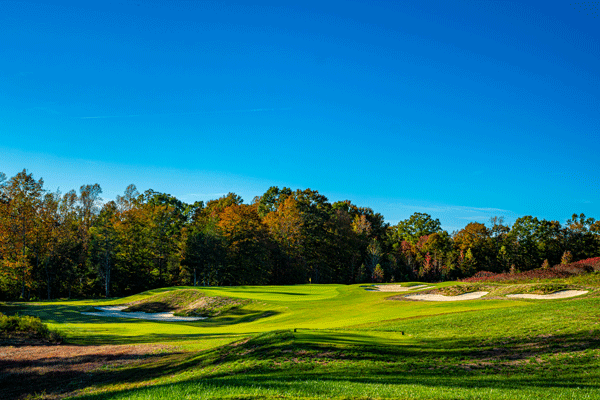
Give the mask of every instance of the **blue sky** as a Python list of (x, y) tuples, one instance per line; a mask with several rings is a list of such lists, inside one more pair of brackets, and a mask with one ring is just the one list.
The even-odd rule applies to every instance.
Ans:
[(193, 1), (1, 1), (0, 10), (0, 171), (11, 177), (24, 168), (45, 180), (46, 189), (66, 191), (92, 182), (101, 184), (104, 199), (112, 199), (133, 182), (140, 191), (148, 189), (169, 193), (187, 202), (212, 199), (233, 190), (249, 202), (272, 186), (315, 189), (333, 201), (348, 199), (383, 214), (393, 224), (417, 211), (429, 213), (450, 231), (464, 227), (470, 221), (486, 222), (492, 215), (504, 215), (509, 222), (525, 214), (563, 222), (575, 212), (600, 219), (600, 122), (600, 3), (550, 2), (473, 1), (215, 2)]

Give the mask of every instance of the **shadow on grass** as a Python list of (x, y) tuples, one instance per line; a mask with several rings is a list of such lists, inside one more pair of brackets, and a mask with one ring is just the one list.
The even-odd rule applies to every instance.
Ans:
[(46, 305), (20, 305), (9, 305), (0, 307), (0, 312), (9, 315), (19, 314), (36, 316), (41, 318), (43, 322), (47, 322), (67, 324), (89, 324), (146, 323), (172, 324), (187, 325), (195, 327), (218, 327), (250, 322), (280, 314), (276, 311), (272, 311), (250, 310), (242, 308), (233, 308), (219, 316), (197, 321), (169, 321), (147, 320), (137, 318), (107, 317), (87, 315), (82, 314), (82, 312), (92, 311), (92, 308), (88, 306), (79, 306), (57, 305), (50, 304)]
[(47, 304), (18, 304), (0, 307), (0, 311), (8, 315), (13, 315), (15, 314), (36, 316), (42, 319), (43, 322), (78, 324), (83, 324), (87, 323), (94, 324), (104, 324), (121, 323), (125, 322), (130, 323), (134, 323), (149, 322), (141, 319), (125, 318), (116, 318), (93, 316), (81, 314), (81, 312), (94, 311), (98, 311), (89, 306), (78, 306)]
[(254, 293), (274, 295), (299, 296), (307, 296), (311, 294), (307, 293), (287, 292), (272, 291), (268, 290), (257, 290), (243, 289), (239, 290), (230, 288), (217, 288), (213, 287), (212, 290), (217, 290), (221, 289), (227, 293), (244, 293), (242, 294), (250, 293)]
[(210, 327), (219, 327), (252, 322), (280, 314), (280, 312), (271, 310), (267, 311), (259, 311), (240, 308), (235, 308), (227, 311), (225, 314), (199, 321), (195, 326)]
[[(130, 367), (127, 373), (118, 372), (114, 376), (111, 367), (122, 368), (128, 365), (140, 368), (150, 364), (155, 364), (157, 368), (164, 368), (164, 363), (175, 362), (182, 358), (181, 353), (145, 354), (124, 354), (121, 345), (118, 349), (103, 347), (94, 352), (85, 352), (86, 348), (81, 346), (81, 352), (71, 346), (65, 351), (61, 351), (61, 346), (55, 346), (58, 351), (47, 357), (31, 356), (27, 357), (23, 355), (14, 359), (8, 359), (4, 356), (0, 361), (0, 399), (14, 399), (27, 398), (38, 393), (42, 393), (46, 396), (54, 396), (93, 384), (109, 383), (115, 379), (122, 379), (126, 381), (136, 373), (136, 368)], [(149, 376), (159, 375), (151, 370)]]
[[(403, 385), (415, 385), (419, 387), (442, 387), (460, 390), (481, 389), (510, 390), (579, 389), (600, 390), (600, 371), (597, 367), (598, 361), (582, 359), (581, 350), (599, 350), (600, 338), (586, 333), (548, 337), (534, 344), (516, 341), (508, 344), (511, 338), (503, 338), (485, 348), (480, 348), (467, 338), (424, 341), (402, 340), (395, 344), (383, 343), (365, 333), (334, 331), (279, 331), (265, 334), (193, 355), (169, 355), (146, 365), (114, 371), (96, 371), (88, 385), (106, 381), (118, 382), (124, 384), (147, 381), (188, 371), (192, 377), (166, 385), (154, 385), (146, 390), (155, 391), (153, 396), (159, 399), (163, 386), (175, 398), (178, 392), (189, 394), (211, 388), (231, 396), (231, 389), (254, 394), (257, 387), (282, 393), (296, 392), (300, 395), (306, 395), (317, 389), (323, 396), (335, 396), (340, 387), (359, 388), (363, 398), (369, 390), (387, 390), (390, 394), (383, 397), (393, 397), (394, 390)], [(134, 390), (118, 390), (102, 395), (87, 395), (85, 399), (109, 398), (114, 395), (126, 396)], [(576, 358), (566, 357), (553, 360), (552, 356), (569, 353), (578, 354)], [(382, 385), (377, 389), (373, 385)]]
[(217, 339), (239, 338), (241, 334), (229, 333), (206, 334), (198, 333), (180, 334), (160, 333), (149, 333), (137, 336), (132, 335), (128, 336), (120, 335), (100, 334), (96, 336), (80, 335), (82, 336), (74, 335), (69, 336), (67, 343), (78, 345), (113, 345), (128, 344), (132, 345), (137, 344), (154, 344), (156, 343), (167, 344), (171, 342), (194, 341)]

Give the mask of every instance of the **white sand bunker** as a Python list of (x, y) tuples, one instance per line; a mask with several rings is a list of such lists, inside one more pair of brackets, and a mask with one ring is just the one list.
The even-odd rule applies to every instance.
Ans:
[(103, 307), (93, 307), (102, 312), (81, 312), (85, 315), (104, 317), (131, 318), (161, 321), (168, 322), (195, 321), (205, 319), (207, 317), (192, 317), (174, 316), (173, 313), (166, 312), (158, 313), (132, 312), (123, 312), (122, 310), (127, 308), (129, 306), (107, 306)]
[(417, 285), (406, 287), (399, 285), (390, 284), (386, 285), (375, 285), (371, 288), (365, 289), (370, 291), (393, 292), (403, 292), (416, 290), (420, 290), (430, 287), (427, 285)]
[(589, 292), (585, 290), (566, 290), (548, 294), (544, 295), (534, 294), (509, 294), (505, 297), (517, 298), (532, 299), (557, 299), (568, 298), (583, 295)]
[(413, 300), (432, 301), (460, 301), (477, 299), (489, 293), (490, 292), (481, 291), (483, 292), (472, 292), (454, 296), (448, 296), (433, 294), (416, 294), (404, 296), (405, 298)]

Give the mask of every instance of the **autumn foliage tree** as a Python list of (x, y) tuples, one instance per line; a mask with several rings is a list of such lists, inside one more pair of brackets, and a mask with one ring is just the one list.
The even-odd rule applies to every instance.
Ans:
[(26, 290), (32, 288), (33, 282), (32, 246), (40, 224), (37, 211), (40, 209), (44, 192), (42, 178), (36, 181), (31, 174), (24, 170), (2, 185), (2, 204), (0, 210), (2, 250), (2, 287), (14, 296), (20, 290), (20, 298), (24, 299), (28, 297)]
[(269, 282), (271, 272), (269, 254), (270, 245), (267, 227), (263, 223), (258, 214), (257, 206), (232, 204), (224, 209), (219, 215), (218, 226), (227, 244), (228, 249), (226, 257), (226, 262), (219, 279), (221, 283), (226, 285), (241, 284), (264, 284)]
[(277, 244), (277, 250), (274, 261), (272, 273), (272, 282), (280, 284), (303, 282), (305, 278), (303, 251), (303, 220), (295, 198), (289, 196), (280, 202), (276, 210), (272, 210), (265, 215), (263, 220), (272, 241)]
[(332, 203), (316, 190), (272, 187), (246, 205), (238, 194), (230, 193), (217, 199), (187, 204), (171, 195), (150, 190), (141, 193), (131, 184), (114, 201), (102, 202), (100, 185), (85, 185), (62, 194), (45, 190), (42, 181), (24, 170), (9, 179), (0, 172), (0, 299), (127, 295), (167, 285), (214, 285), (384, 282), (406, 280), (436, 281), (466, 277), (481, 271), (525, 271), (600, 256), (600, 221), (576, 213), (564, 224), (528, 216), (520, 217), (510, 226), (500, 217), (493, 217), (488, 223), (471, 222), (451, 235), (441, 228), (440, 221), (425, 213), (417, 213), (391, 227), (382, 216), (367, 207), (359, 207), (346, 200)]

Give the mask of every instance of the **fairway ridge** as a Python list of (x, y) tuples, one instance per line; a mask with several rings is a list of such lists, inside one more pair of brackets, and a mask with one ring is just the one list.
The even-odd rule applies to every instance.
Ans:
[[(37, 315), (53, 329), (59, 329), (73, 348), (65, 347), (64, 357), (55, 359), (59, 364), (74, 361), (78, 354), (94, 354), (101, 344), (105, 365), (90, 364), (71, 386), (57, 375), (48, 374), (30, 390), (19, 385), (21, 397), (71, 397), (88, 400), (113, 399), (278, 399), (506, 399), (600, 399), (600, 341), (598, 296), (594, 290), (585, 297), (543, 302), (495, 297), (484, 301), (448, 302), (391, 301), (390, 292), (366, 291), (363, 285), (297, 285), (293, 286), (269, 286), (181, 288), (164, 288), (121, 299), (4, 304), (1, 311)], [(161, 311), (166, 307), (181, 309), (210, 296), (222, 298), (221, 303), (234, 306), (204, 320), (190, 321), (154, 321), (100, 317), (81, 314), (95, 307), (135, 305)], [(0, 379), (0, 387), (15, 387), (16, 377), (38, 373), (18, 361), (30, 351), (32, 363), (43, 363), (44, 352), (34, 352), (31, 347), (5, 352), (5, 365), (11, 365)], [(460, 293), (477, 287), (451, 282), (426, 285), (443, 293)], [(129, 349), (140, 346), (135, 357), (118, 356)], [(497, 292), (518, 290), (507, 285), (495, 287)], [(400, 286), (414, 291), (420, 283)], [(111, 348), (115, 350), (114, 363), (110, 357)], [(544, 287), (549, 290), (566, 285)]]
[(451, 296), (447, 296), (438, 294), (420, 294), (408, 295), (404, 297), (412, 300), (429, 301), (461, 301), (478, 299), (488, 294), (489, 292), (482, 291), (480, 292), (471, 292), (458, 295)]
[(540, 299), (544, 300), (569, 298), (583, 295), (589, 292), (586, 290), (564, 290), (548, 294), (521, 294), (523, 293), (515, 294), (507, 294), (506, 297), (529, 299)]
[(397, 284), (388, 284), (384, 285), (372, 285), (373, 289), (366, 288), (369, 290), (373, 290), (383, 292), (404, 292), (418, 290), (422, 290), (432, 288), (432, 286), (423, 284), (423, 285), (404, 286)]

